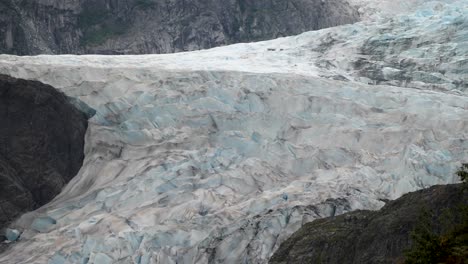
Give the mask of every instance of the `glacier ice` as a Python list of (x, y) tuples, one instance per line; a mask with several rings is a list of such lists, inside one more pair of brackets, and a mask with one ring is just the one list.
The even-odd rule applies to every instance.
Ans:
[(39, 217), (35, 219), (34, 220), (31, 225), (31, 228), (36, 231), (43, 233), (45, 233), (51, 230), (56, 223), (57, 223), (56, 220), (48, 216), (44, 217)]
[[(84, 164), (79, 173), (52, 202), (18, 220), (14, 226), (25, 231), (20, 242), (0, 256), (2, 263), (266, 263), (278, 245), (305, 222), (358, 209), (379, 209), (383, 204), (382, 200), (396, 198), (407, 192), (432, 185), (456, 182), (453, 172), (461, 161), (468, 161), (468, 99), (466, 71), (467, 4), (461, 1), (450, 4), (428, 4), (415, 14), (359, 23), (265, 42), (242, 44), (189, 53), (135, 56), (50, 56), (20, 57), (0, 55), (0, 72), (16, 77), (39, 80), (52, 85), (76, 100), (75, 104), (93, 115), (87, 132)], [(57, 223), (46, 225), (46, 232), (36, 232), (31, 227), (39, 219), (53, 219)]]
[(14, 229), (7, 228), (5, 232), (5, 235), (8, 241), (10, 241), (14, 242), (14, 241), (18, 240), (19, 236), (20, 236), (20, 232), (18, 230)]

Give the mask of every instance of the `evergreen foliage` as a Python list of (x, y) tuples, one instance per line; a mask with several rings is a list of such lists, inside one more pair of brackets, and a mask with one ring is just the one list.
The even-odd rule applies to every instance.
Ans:
[(460, 170), (455, 173), (461, 178), (461, 180), (465, 183), (467, 183), (468, 181), (468, 163), (464, 163), (460, 169)]
[[(418, 226), (414, 230), (411, 235), (413, 242), (413, 247), (405, 253), (406, 260), (405, 264), (436, 264), (440, 263), (457, 264), (461, 264), (468, 263), (468, 206), (467, 201), (460, 201), (459, 205), (453, 208), (446, 209), (444, 213), (438, 216), (433, 212), (423, 210)], [(468, 177), (468, 164), (463, 164), (460, 170), (456, 172), (463, 182), (467, 183)], [(433, 230), (440, 230), (440, 232), (436, 232)], [(454, 216), (459, 214), (459, 218)], [(435, 228), (436, 225), (440, 228)], [(463, 191), (467, 191), (465, 188)]]

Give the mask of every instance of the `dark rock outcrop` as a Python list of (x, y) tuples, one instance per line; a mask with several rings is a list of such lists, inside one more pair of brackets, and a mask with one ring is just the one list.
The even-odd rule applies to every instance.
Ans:
[[(431, 188), (407, 194), (396, 200), (390, 202), (379, 211), (356, 211), (333, 218), (320, 219), (305, 225), (280, 246), (271, 259), (270, 263), (369, 263), (402, 263), (404, 259), (404, 251), (412, 245), (411, 233), (421, 219), (420, 215), (424, 209), (434, 213), (433, 217), (437, 218), (448, 208), (456, 208), (461, 204), (468, 204), (468, 190), (462, 184), (452, 185), (436, 186)], [(438, 233), (443, 231), (444, 227), (435, 225), (433, 232)], [(454, 214), (461, 213), (454, 209)], [(458, 215), (454, 219), (460, 219)]]
[(62, 187), (74, 177), (82, 166), (83, 158), (84, 138), (87, 127), (87, 116), (78, 110), (68, 101), (67, 97), (50, 86), (36, 81), (30, 81), (13, 78), (0, 74), (0, 230), (23, 213), (36, 208), (50, 201), (61, 191)]
[(0, 53), (24, 55), (45, 54), (83, 54), (88, 53), (111, 54), (129, 54), (166, 53), (207, 48), (234, 43), (263, 40), (297, 34), (307, 31), (356, 22), (359, 18), (359, 13), (344, 0), (195, 0), (191, 1), (181, 0), (171, 1), (157, 0), (25, 0), (2, 0), (0, 6)]

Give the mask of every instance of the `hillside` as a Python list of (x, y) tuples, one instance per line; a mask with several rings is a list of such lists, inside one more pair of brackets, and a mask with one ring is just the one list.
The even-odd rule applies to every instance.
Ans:
[(264, 40), (293, 35), (308, 31), (355, 22), (359, 20), (358, 12), (344, 0), (283, 0), (279, 1), (261, 0), (194, 0), (190, 1), (182, 0), (172, 1), (156, 0), (38, 0), (1, 0), (0, 8), (0, 53), (23, 55), (50, 54), (134, 54), (167, 53), (203, 49), (235, 43)]
[[(358, 211), (347, 213), (336, 217), (322, 219), (306, 224), (281, 245), (277, 252), (273, 256), (270, 263), (275, 264), (286, 263), (290, 264), (297, 263), (341, 263), (345, 264), (358, 263), (401, 263), (405, 259), (404, 254), (405, 250), (409, 250), (414, 242), (410, 233), (420, 225), (425, 213), (429, 213), (432, 218), (427, 219), (431, 224), (431, 231), (435, 234), (445, 233), (455, 227), (468, 221), (466, 213), (466, 206), (468, 206), (468, 189), (462, 184), (457, 185), (436, 186), (423, 190), (407, 194), (396, 200), (388, 203), (380, 211)], [(464, 212), (459, 206), (465, 206)]]

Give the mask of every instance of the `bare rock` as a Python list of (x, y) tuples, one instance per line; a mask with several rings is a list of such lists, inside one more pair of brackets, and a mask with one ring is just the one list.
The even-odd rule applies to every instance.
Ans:
[(12, 78), (4, 75), (0, 75), (0, 214), (0, 230), (24, 212), (35, 209), (51, 200), (61, 191), (62, 187), (74, 177), (81, 167), (83, 160), (84, 137), (87, 127), (87, 116), (78, 110), (68, 101), (67, 97), (50, 86), (36, 81), (30, 81)]

